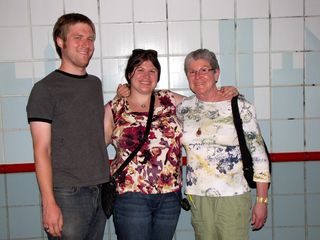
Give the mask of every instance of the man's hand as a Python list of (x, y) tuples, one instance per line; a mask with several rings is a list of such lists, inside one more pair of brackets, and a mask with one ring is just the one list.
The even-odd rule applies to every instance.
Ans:
[(121, 97), (119, 98), (125, 97), (129, 97), (130, 95), (130, 89), (128, 85), (129, 84), (119, 84), (117, 90), (117, 97)]
[(43, 206), (43, 225), (46, 231), (51, 235), (55, 237), (60, 237), (62, 236), (63, 218), (62, 213), (60, 209), (57, 204), (53, 203), (45, 206)]

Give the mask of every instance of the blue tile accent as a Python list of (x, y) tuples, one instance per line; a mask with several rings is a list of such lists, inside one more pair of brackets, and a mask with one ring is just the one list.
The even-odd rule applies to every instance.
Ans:
[(307, 162), (306, 165), (306, 191), (308, 194), (315, 193), (320, 193), (320, 170), (320, 161), (316, 161), (314, 162)]
[[(320, 209), (319, 205), (320, 201), (320, 192), (319, 194), (311, 195), (307, 195), (307, 224), (310, 225), (316, 225), (320, 226)], [(319, 185), (319, 182), (318, 183)]]
[(273, 163), (272, 176), (272, 180), (273, 194), (303, 194), (304, 192), (304, 166), (303, 162), (297, 162), (295, 163)]
[(305, 231), (304, 227), (294, 227), (290, 228), (275, 228), (274, 231), (274, 238), (271, 240), (305, 240)]
[[(287, 226), (298, 228), (298, 226), (301, 226), (304, 232), (305, 219), (304, 218), (305, 214), (304, 203), (304, 196), (302, 195), (287, 195), (285, 196), (273, 196), (274, 216), (274, 223), (275, 227), (289, 227)], [(285, 238), (275, 238), (278, 239), (292, 239), (287, 237)]]
[(40, 207), (38, 206), (27, 206), (23, 207), (10, 207), (9, 210), (9, 222), (10, 234), (11, 238), (40, 238), (43, 234), (43, 232), (41, 226), (42, 226), (40, 216)]
[(9, 206), (30, 205), (38, 205), (40, 204), (39, 200), (39, 196), (40, 196), (38, 187), (36, 179), (35, 173), (24, 173), (22, 174), (9, 174), (7, 175), (8, 197), (8, 204)]

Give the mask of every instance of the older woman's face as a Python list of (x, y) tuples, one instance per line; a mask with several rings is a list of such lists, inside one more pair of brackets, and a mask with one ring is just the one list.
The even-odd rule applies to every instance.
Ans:
[(131, 91), (137, 91), (141, 93), (147, 94), (152, 92), (155, 88), (157, 84), (158, 76), (159, 73), (157, 69), (152, 63), (152, 62), (148, 60), (144, 62), (141, 65), (136, 67), (131, 75), (131, 82), (130, 87), (131, 85)]
[(217, 81), (219, 77), (220, 71), (218, 70), (213, 71), (212, 67), (210, 66), (209, 62), (203, 59), (199, 59), (197, 60), (193, 60), (189, 63), (188, 67), (187, 76), (189, 84), (190, 89), (197, 95), (200, 95), (205, 96), (211, 92), (212, 90), (216, 89), (216, 81)]

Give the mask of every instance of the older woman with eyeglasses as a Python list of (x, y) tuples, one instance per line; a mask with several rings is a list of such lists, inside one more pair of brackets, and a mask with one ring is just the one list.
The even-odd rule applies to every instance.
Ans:
[(143, 137), (146, 126), (151, 96), (155, 96), (154, 108), (150, 132), (145, 143), (128, 165), (117, 180), (117, 193), (113, 217), (116, 234), (119, 240), (172, 240), (174, 235), (181, 209), (179, 200), (181, 196), (181, 143), (182, 129), (176, 115), (176, 106), (184, 97), (167, 90), (155, 90), (160, 77), (161, 67), (155, 50), (135, 49), (129, 57), (125, 72), (125, 76), (130, 88), (131, 93), (129, 97), (120, 98), (116, 97), (105, 106), (105, 135), (107, 144), (111, 143), (115, 146), (117, 155), (111, 166), (111, 174), (115, 172), (139, 143)]
[(199, 49), (188, 54), (185, 59), (185, 72), (187, 76), (190, 89), (196, 94), (183, 100), (182, 104), (177, 107), (177, 113), (183, 124), (183, 134), (182, 141), (187, 154), (187, 181), (186, 192), (191, 202), (192, 222), (197, 240), (249, 240), (249, 227), (250, 217), (253, 230), (264, 226), (267, 215), (267, 207), (268, 185), (270, 181), (270, 176), (268, 160), (257, 121), (254, 106), (243, 98), (239, 98), (238, 103), (240, 114), (243, 120), (243, 125), (248, 147), (252, 155), (254, 168), (254, 179), (257, 183), (257, 200), (252, 209), (252, 215), (250, 216), (251, 202), (250, 190), (243, 173), (241, 155), (237, 135), (233, 121), (231, 106), (231, 97), (227, 97), (221, 94), (216, 86), (220, 73), (219, 65), (214, 53), (206, 49)]

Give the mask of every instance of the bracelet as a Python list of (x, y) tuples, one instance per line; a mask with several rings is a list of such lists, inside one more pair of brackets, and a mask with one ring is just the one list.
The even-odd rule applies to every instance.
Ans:
[(258, 203), (262, 203), (267, 204), (268, 202), (268, 197), (256, 197), (256, 202)]

